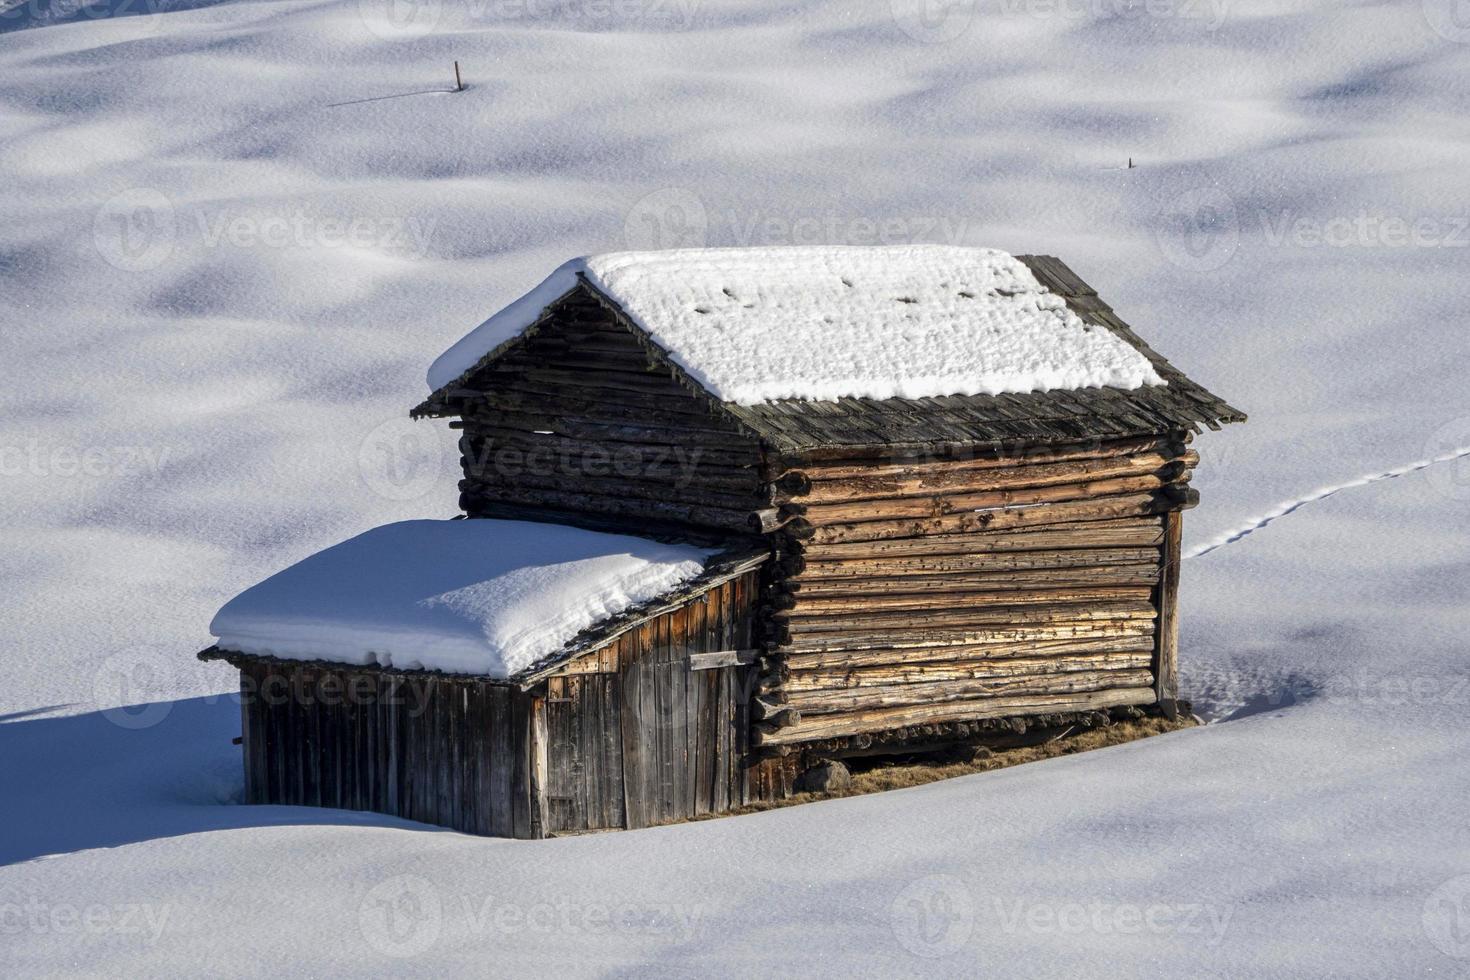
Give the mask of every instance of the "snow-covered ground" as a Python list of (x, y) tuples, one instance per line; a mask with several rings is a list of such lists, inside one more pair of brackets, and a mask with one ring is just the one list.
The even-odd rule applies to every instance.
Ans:
[[(1463, 975), (1470, 967), (1470, 652), (1469, 461), (1462, 456), (1369, 483), (1366, 478), (1470, 448), (1470, 19), (1454, 0), (1389, 3), (1069, 0), (760, 4), (747, 0), (417, 0), (109, 0), (106, 11), (31, 0), (0, 15), (0, 459), (5, 517), (0, 569), (0, 974), (690, 974), (703, 971), (895, 974)], [(1061, 255), (1174, 362), (1252, 415), (1251, 423), (1200, 439), (1202, 507), (1188, 514), (1186, 546), (1203, 550), (1184, 565), (1183, 685), (1213, 725), (1155, 740), (900, 792), (699, 824), (530, 844), (476, 839), (373, 816), (241, 805), (231, 671), (194, 661), (214, 609), (247, 585), (331, 543), (387, 521), (453, 515), (456, 452), (443, 424), (408, 422), (431, 358), (572, 255), (678, 245), (955, 243)], [(457, 59), (469, 88), (449, 93)]]

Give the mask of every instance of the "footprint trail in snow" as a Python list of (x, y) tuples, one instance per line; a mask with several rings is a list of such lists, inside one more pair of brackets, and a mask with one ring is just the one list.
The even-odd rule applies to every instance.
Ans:
[(1310, 494), (1283, 503), (1269, 513), (1249, 521), (1235, 529), (1193, 548), (1185, 554), (1185, 558), (1199, 557), (1240, 539), (1295, 511), (1306, 504), (1324, 499), (1344, 490), (1362, 486), (1383, 480), (1398, 477), (1442, 463), (1470, 456), (1470, 447), (1460, 447), (1446, 453), (1427, 459), (1417, 461), (1385, 471), (1363, 476), (1347, 482), (1319, 489)]

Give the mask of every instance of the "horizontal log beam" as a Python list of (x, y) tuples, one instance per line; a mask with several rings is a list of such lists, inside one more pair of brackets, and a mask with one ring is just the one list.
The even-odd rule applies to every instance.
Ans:
[(797, 709), (802, 719), (813, 719), (820, 715), (909, 706), (933, 706), (982, 698), (1002, 698), (1035, 695), (1065, 695), (1121, 688), (1139, 688), (1153, 685), (1153, 674), (1146, 669), (1122, 669), (1118, 670), (1097, 670), (1003, 678), (950, 679), (858, 689), (788, 692), (789, 703)]
[(638, 420), (609, 420), (587, 419), (559, 410), (553, 404), (540, 411), (517, 411), (501, 408), (490, 411), (478, 410), (466, 414), (465, 420), (470, 426), (514, 431), (529, 434), (550, 430), (564, 436), (592, 441), (610, 441), (616, 443), (666, 444), (694, 447), (705, 445), (757, 450), (758, 442), (754, 437), (729, 429), (714, 428), (712, 421), (696, 426), (697, 417), (685, 415), (663, 418), (658, 413), (645, 411)]
[(959, 570), (941, 574), (903, 574), (865, 577), (851, 576), (838, 579), (811, 579), (801, 576), (782, 583), (779, 590), (794, 597), (799, 605), (809, 599), (828, 597), (853, 597), (914, 593), (943, 594), (948, 595), (1016, 589), (1075, 587), (1098, 585), (1137, 585), (1154, 583), (1159, 575), (1159, 564), (1157, 560), (1123, 565), (1108, 565), (1045, 569), (1021, 569), (986, 571)]
[(1152, 622), (1135, 625), (1131, 628), (1080, 634), (1067, 638), (1033, 639), (983, 644), (961, 644), (890, 647), (785, 654), (789, 681), (824, 686), (811, 678), (858, 676), (867, 668), (880, 668), (891, 671), (907, 669), (988, 669), (1004, 673), (1014, 663), (1037, 661), (1049, 662), (1126, 652), (1130, 656), (1151, 651), (1154, 638)]
[[(879, 462), (864, 458), (846, 459), (834, 458), (814, 459), (794, 458), (789, 463), (806, 471), (814, 481), (862, 477), (898, 477), (935, 474), (960, 470), (994, 470), (1024, 465), (1110, 458), (1152, 452), (1175, 458), (1187, 451), (1186, 441), (1175, 436), (1149, 436), (1076, 445), (1031, 446), (1022, 451), (996, 454), (981, 453), (936, 461), (931, 457)], [(892, 450), (882, 454), (892, 460)]]
[(888, 619), (893, 614), (903, 612), (902, 622), (918, 624), (921, 620), (917, 613), (926, 619), (968, 614), (972, 611), (998, 608), (1045, 607), (1137, 602), (1148, 603), (1152, 593), (1151, 587), (1145, 585), (997, 591), (968, 593), (961, 604), (952, 597), (923, 594), (799, 599), (793, 609), (776, 611), (775, 617), (790, 623), (793, 629), (836, 615), (848, 624), (869, 623)]
[(724, 468), (753, 470), (759, 464), (758, 453), (754, 448), (700, 444), (681, 446), (660, 442), (614, 441), (606, 439), (583, 439), (550, 432), (540, 434), (470, 422), (463, 431), (474, 450), (473, 455), (485, 455), (485, 440), (494, 440), (488, 451), (491, 455), (500, 450), (515, 450), (523, 453), (534, 452), (571, 457), (590, 456), (611, 461), (622, 459), (636, 459), (650, 464), (659, 461), (670, 463), (701, 464)]
[(971, 555), (1102, 547), (1159, 547), (1163, 541), (1162, 517), (1148, 516), (1037, 528), (941, 534), (912, 538), (842, 542), (802, 542), (799, 551), (806, 562), (863, 559), (886, 559), (892, 556)]
[(631, 518), (651, 518), (656, 520), (741, 531), (748, 530), (749, 512), (702, 506), (667, 500), (661, 501), (624, 497), (569, 493), (526, 487), (507, 487), (492, 490), (468, 489), (460, 494), (460, 506), (468, 513), (493, 510), (496, 504), (524, 505), (565, 512), (575, 512)]
[(893, 521), (867, 521), (812, 527), (809, 540), (818, 544), (843, 543), (994, 530), (1006, 530), (1160, 514), (1190, 505), (1188, 498), (1180, 499), (1167, 493), (1142, 493), (1036, 505), (1003, 510), (990, 510), (946, 515), (930, 518)]
[(1097, 548), (1020, 552), (991, 552), (913, 556), (899, 555), (824, 560), (804, 555), (798, 577), (803, 586), (819, 583), (837, 583), (881, 577), (895, 578), (908, 575), (934, 576), (975, 572), (991, 573), (1045, 570), (1065, 570), (1094, 567), (1145, 564), (1157, 565), (1160, 553), (1157, 547)]
[(502, 473), (492, 468), (477, 468), (459, 482), (460, 489), (489, 494), (525, 489), (603, 497), (622, 497), (661, 502), (670, 501), (699, 506), (709, 506), (749, 514), (758, 507), (759, 497), (751, 490), (744, 492), (729, 486), (713, 486), (674, 474), (652, 479), (627, 479), (620, 477), (593, 477), (572, 473), (552, 474)]
[(794, 698), (808, 691), (841, 690), (909, 684), (918, 685), (945, 680), (980, 679), (998, 679), (1103, 670), (1150, 669), (1151, 651), (1141, 648), (1143, 637), (1133, 642), (1134, 649), (1118, 649), (1116, 640), (1111, 647), (1102, 645), (1096, 652), (972, 660), (890, 664), (882, 663), (842, 668), (826, 667), (809, 670), (793, 670), (784, 688), (784, 695)]
[(799, 724), (774, 732), (755, 732), (754, 739), (758, 745), (780, 745), (940, 722), (1026, 716), (1103, 709), (1128, 705), (1145, 705), (1154, 703), (1155, 695), (1152, 687), (1132, 687), (1064, 695), (1041, 695), (983, 699), (815, 716), (803, 719)]
[(883, 477), (864, 476), (841, 479), (827, 479), (821, 470), (814, 471), (809, 490), (800, 501), (809, 505), (975, 493), (1063, 484), (1083, 483), (1153, 473), (1177, 474), (1197, 464), (1199, 454), (1189, 451), (1177, 456), (1154, 452), (1111, 458), (1016, 466), (1012, 468), (931, 470)]
[[(607, 404), (667, 411), (671, 405), (689, 406), (702, 402), (718, 414), (717, 406), (676, 381), (670, 380), (668, 390), (659, 392), (613, 389), (591, 385), (561, 385), (518, 375), (497, 378), (492, 386), (496, 396), (546, 400), (569, 406), (576, 404)], [(476, 391), (472, 395), (482, 396), (484, 392)]]
[(671, 397), (646, 401), (633, 400), (612, 402), (559, 389), (549, 393), (519, 390), (513, 387), (499, 387), (476, 392), (475, 399), (463, 407), (465, 415), (472, 418), (494, 418), (499, 411), (509, 411), (528, 416), (575, 418), (592, 424), (657, 424), (667, 427), (683, 426), (690, 430), (713, 429), (721, 431), (742, 431), (732, 419), (716, 413), (713, 407), (700, 400), (674, 392)]
[(1155, 491), (1171, 485), (1174, 480), (1187, 478), (1188, 472), (1159, 472), (1088, 482), (933, 496), (892, 498), (846, 503), (803, 505), (797, 512), (816, 527), (843, 523), (937, 518), (941, 516), (1035, 505), (1043, 505)]
[(1093, 603), (1080, 605), (1027, 608), (1017, 607), (936, 611), (923, 616), (910, 613), (866, 618), (861, 622), (819, 620), (798, 623), (772, 622), (773, 633), (786, 633), (785, 638), (774, 640), (777, 644), (796, 648), (817, 649), (848, 645), (851, 637), (886, 636), (879, 645), (934, 636), (941, 633), (966, 636), (1000, 628), (1011, 629), (1034, 625), (1074, 624), (1088, 621), (1105, 622), (1156, 618), (1158, 611), (1149, 603)]

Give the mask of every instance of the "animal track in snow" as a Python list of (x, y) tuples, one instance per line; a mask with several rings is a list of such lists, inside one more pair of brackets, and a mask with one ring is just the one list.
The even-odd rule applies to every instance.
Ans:
[(1242, 538), (1295, 511), (1306, 504), (1324, 499), (1344, 490), (1366, 485), (1386, 479), (1395, 478), (1442, 463), (1470, 456), (1470, 447), (1463, 446), (1428, 459), (1420, 460), (1381, 472), (1366, 475), (1347, 482), (1319, 489), (1310, 494), (1283, 503), (1272, 511), (1192, 549), (1183, 556), (1186, 558), (1199, 557)]

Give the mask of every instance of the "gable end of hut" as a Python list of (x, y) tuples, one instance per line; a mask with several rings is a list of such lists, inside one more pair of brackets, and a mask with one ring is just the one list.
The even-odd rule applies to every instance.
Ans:
[(585, 281), (552, 304), (531, 327), (484, 358), (473, 369), (414, 409), (414, 417), (457, 416), (450, 426), (461, 429), (461, 508), (467, 515), (564, 522), (601, 529), (699, 539), (750, 532), (755, 515), (766, 503), (767, 472), (762, 440), (692, 379), (610, 300)]

